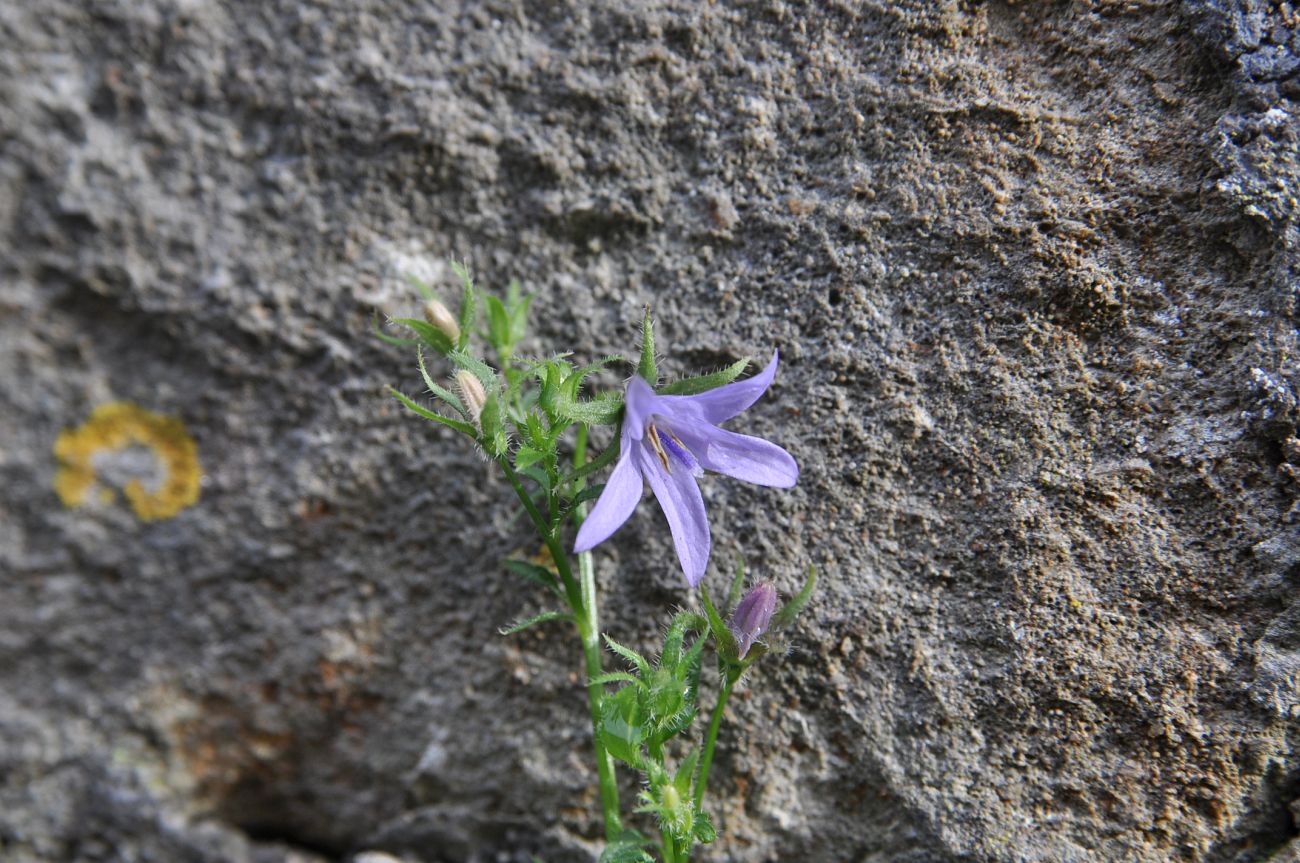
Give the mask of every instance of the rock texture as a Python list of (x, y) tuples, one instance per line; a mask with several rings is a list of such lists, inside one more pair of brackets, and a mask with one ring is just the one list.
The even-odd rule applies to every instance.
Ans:
[[(416, 312), (407, 273), (452, 289), (446, 258), (465, 257), (487, 287), (518, 277), (537, 298), (535, 351), (630, 352), (642, 304), (654, 305), (668, 371), (687, 373), (781, 348), (779, 384), (751, 414), (749, 428), (792, 449), (805, 473), (792, 493), (709, 480), (717, 586), (736, 551), (788, 591), (810, 559), (824, 566), (824, 587), (787, 655), (736, 701), (714, 775), (720, 842), (699, 857), (716, 861), (1263, 861), (1297, 832), (1289, 805), (1300, 793), (1300, 643), (1296, 333), (1300, 7), (1281, 0), (1185, 0), (622, 3), (250, 2), (17, 0), (0, 5), (0, 686), (0, 857), (7, 861), (308, 861), (382, 852), (407, 861), (589, 861), (598, 846), (575, 645), (562, 628), (503, 640), (495, 629), (533, 606), (496, 564), (528, 538), (508, 517), (509, 492), (476, 456), (386, 398), (384, 383), (419, 391), (411, 356), (370, 336), (370, 315)], [(198, 504), (167, 520), (142, 524), (120, 500), (65, 510), (53, 490), (55, 438), (112, 400), (181, 418), (197, 442), (204, 480)], [(624, 642), (648, 645), (673, 605), (690, 602), (658, 511), (649, 504), (600, 556), (607, 628)]]

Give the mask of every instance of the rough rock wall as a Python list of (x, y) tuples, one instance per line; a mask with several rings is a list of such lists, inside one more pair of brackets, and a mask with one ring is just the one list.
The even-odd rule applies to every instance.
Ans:
[[(562, 629), (502, 640), (494, 629), (520, 613), (521, 595), (496, 562), (527, 539), (506, 517), (509, 493), (474, 455), (386, 399), (383, 383), (418, 389), (410, 358), (368, 335), (370, 312), (413, 312), (407, 272), (450, 287), (445, 258), (466, 257), (487, 287), (521, 278), (543, 325), (531, 350), (631, 351), (639, 308), (654, 305), (669, 371), (688, 372), (781, 347), (779, 382), (747, 427), (791, 448), (805, 472), (792, 493), (708, 481), (718, 580), (735, 550), (788, 590), (809, 558), (824, 565), (824, 586), (789, 655), (736, 702), (716, 769), (717, 861), (1259, 861), (1293, 836), (1300, 701), (1296, 441), (1297, 6), (1262, 0), (1035, 2), (469, 3), (18, 0), (0, 5), (0, 478), (0, 858), (8, 860), (336, 860), (372, 848), (423, 860), (589, 860), (597, 838), (575, 647)], [(119, 497), (68, 509), (54, 492), (54, 441), (99, 405), (122, 400), (184, 421), (204, 476), (198, 503), (172, 518), (142, 522)], [(672, 605), (689, 602), (659, 513), (649, 504), (600, 556), (607, 628), (628, 643), (648, 643)], [(147, 456), (97, 462), (109, 485), (157, 468)]]

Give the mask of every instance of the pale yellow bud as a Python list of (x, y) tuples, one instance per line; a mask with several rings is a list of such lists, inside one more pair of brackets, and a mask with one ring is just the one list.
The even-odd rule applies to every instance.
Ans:
[(455, 385), (459, 396), (466, 410), (475, 424), (478, 425), (479, 418), (486, 402), (486, 393), (480, 381), (469, 371), (462, 369), (455, 374)]
[(458, 343), (460, 336), (460, 328), (455, 318), (445, 305), (436, 299), (429, 299), (424, 306), (424, 317), (429, 324), (447, 336), (454, 347)]

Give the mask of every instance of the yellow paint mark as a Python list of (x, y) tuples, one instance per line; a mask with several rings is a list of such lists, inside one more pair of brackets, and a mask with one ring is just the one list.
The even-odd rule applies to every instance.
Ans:
[[(54, 446), (54, 453), (60, 464), (53, 485), (65, 506), (72, 508), (83, 505), (96, 484), (97, 474), (93, 461), (98, 454), (142, 446), (150, 450), (163, 469), (163, 479), (156, 490), (149, 490), (138, 478), (128, 481), (122, 491), (137, 516), (144, 521), (168, 519), (197, 502), (201, 474), (195, 442), (179, 419), (156, 414), (125, 401), (98, 406), (84, 425), (61, 432)], [(114, 497), (110, 489), (100, 487), (97, 496), (101, 502), (109, 502)]]

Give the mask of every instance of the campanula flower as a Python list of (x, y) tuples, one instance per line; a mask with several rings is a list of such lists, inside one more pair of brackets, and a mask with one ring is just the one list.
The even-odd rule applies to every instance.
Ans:
[(777, 600), (777, 590), (771, 583), (763, 582), (752, 587), (737, 605), (727, 625), (737, 643), (738, 659), (743, 659), (756, 641), (767, 631), (776, 608)]
[(783, 448), (762, 439), (724, 430), (718, 426), (750, 407), (770, 387), (779, 360), (776, 352), (765, 369), (753, 377), (695, 395), (658, 395), (644, 379), (634, 376), (627, 386), (619, 459), (603, 491), (578, 533), (574, 552), (585, 552), (609, 537), (632, 515), (647, 482), (666, 516), (683, 570), (692, 588), (704, 577), (711, 549), (710, 528), (697, 480), (706, 469), (763, 486), (791, 488), (798, 479), (798, 466)]

